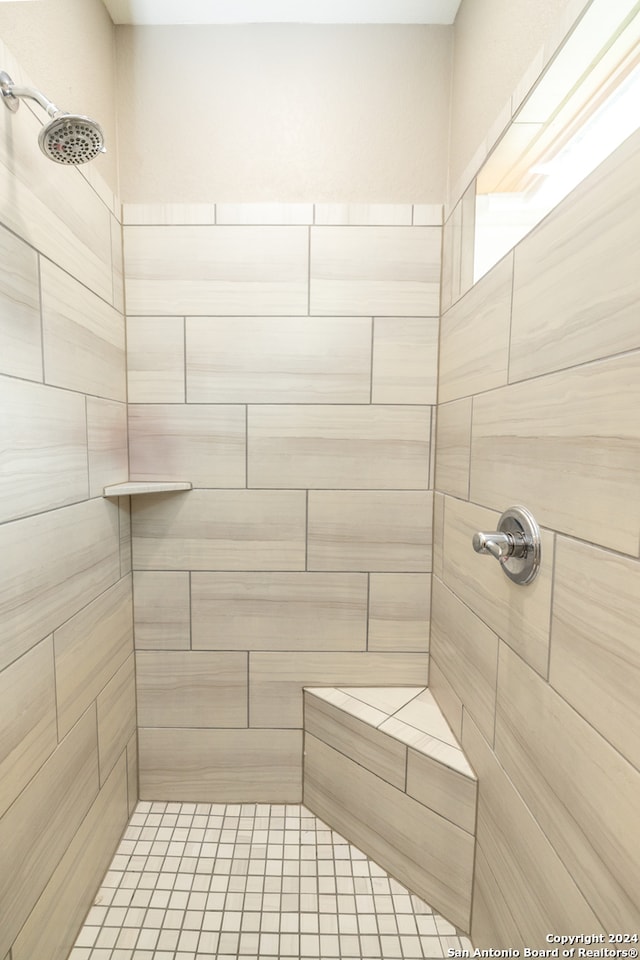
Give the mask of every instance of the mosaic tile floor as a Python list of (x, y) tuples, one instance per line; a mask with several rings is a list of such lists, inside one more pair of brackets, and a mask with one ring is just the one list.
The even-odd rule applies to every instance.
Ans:
[(448, 948), (470, 948), (470, 943), (454, 927), (301, 805), (152, 803), (140, 802), (68, 960), (235, 960), (247, 957), (262, 960), (279, 958), (387, 960), (448, 957)]

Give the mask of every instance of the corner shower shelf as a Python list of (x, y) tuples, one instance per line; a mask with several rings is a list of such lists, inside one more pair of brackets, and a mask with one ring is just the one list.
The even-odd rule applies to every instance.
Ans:
[(104, 498), (114, 497), (156, 493), (161, 492), (184, 491), (192, 489), (192, 483), (187, 481), (131, 481), (127, 482), (104, 486), (103, 493)]

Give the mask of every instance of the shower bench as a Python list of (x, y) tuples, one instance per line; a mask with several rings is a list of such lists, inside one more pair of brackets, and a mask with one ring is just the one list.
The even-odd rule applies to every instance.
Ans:
[(477, 779), (430, 691), (424, 687), (312, 687), (304, 689), (304, 729), (305, 747), (303, 788), (305, 805), (463, 931), (469, 931), (476, 820)]

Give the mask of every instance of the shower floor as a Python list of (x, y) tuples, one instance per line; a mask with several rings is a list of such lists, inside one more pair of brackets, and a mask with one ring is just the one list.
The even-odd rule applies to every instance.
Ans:
[(472, 949), (468, 939), (351, 844), (301, 805), (164, 803), (139, 802), (68, 960), (235, 960), (247, 957), (263, 960), (282, 958), (386, 960), (448, 957), (448, 949)]

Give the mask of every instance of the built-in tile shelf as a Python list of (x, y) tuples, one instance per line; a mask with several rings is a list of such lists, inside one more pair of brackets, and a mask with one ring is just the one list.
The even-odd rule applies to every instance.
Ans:
[(104, 498), (126, 496), (164, 492), (184, 491), (192, 489), (192, 483), (188, 481), (131, 481), (127, 482), (109, 485), (104, 487), (103, 494)]

